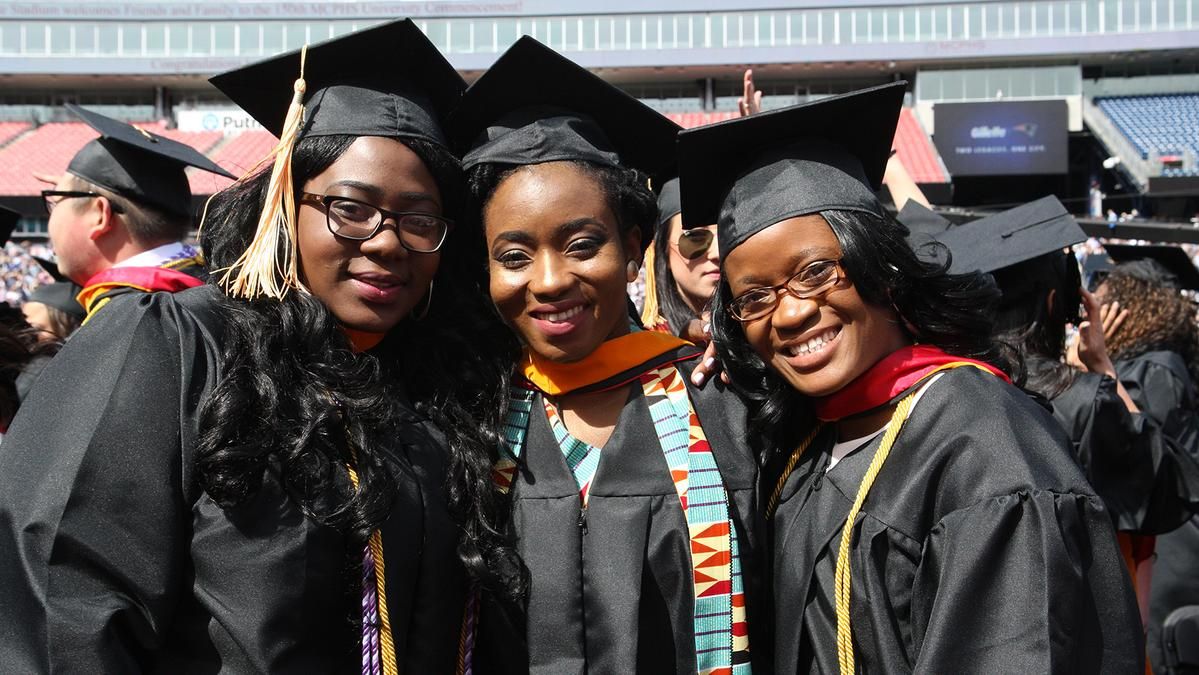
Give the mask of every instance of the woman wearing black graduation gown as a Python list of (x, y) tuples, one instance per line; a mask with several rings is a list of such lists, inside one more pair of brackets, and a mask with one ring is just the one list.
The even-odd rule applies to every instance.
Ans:
[[(1119, 305), (1103, 307), (1083, 288), (1078, 262), (1067, 248), (1087, 238), (1057, 198), (1049, 196), (981, 219), (944, 233), (939, 240), (953, 253), (951, 272), (991, 272), (1003, 295), (999, 308), (997, 327), (999, 339), (1019, 350), (1026, 358), (1026, 389), (1050, 400), (1054, 416), (1069, 434), (1078, 460), (1092, 486), (1103, 499), (1118, 531), (1118, 540), (1138, 598), (1143, 620), (1148, 617), (1150, 572), (1155, 535), (1175, 530), (1199, 508), (1199, 465), (1164, 438), (1157, 423), (1143, 415), (1119, 380), (1104, 343), (1104, 313), (1114, 320)], [(1080, 324), (1077, 357), (1083, 371), (1064, 363), (1067, 323)], [(1030, 242), (1016, 255), (995, 255), (1004, 236), (1019, 236)], [(1079, 304), (1086, 306), (1088, 320), (1080, 322)]]
[(724, 277), (713, 306), (713, 335), (733, 381), (755, 399), (755, 422), (772, 442), (761, 488), (774, 603), (774, 660), (776, 672), (1136, 672), (1143, 662), (1135, 603), (1122, 567), (1109, 515), (1071, 457), (1069, 442), (1045, 409), (1007, 382), (1003, 352), (991, 339), (988, 313), (998, 294), (982, 275), (945, 275), (944, 267), (920, 261), (904, 239), (905, 229), (884, 214), (875, 196), (902, 102), (904, 82), (680, 134), (684, 218), (699, 223), (718, 218)]
[[(1199, 329), (1195, 322), (1195, 304), (1178, 291), (1179, 276), (1152, 260), (1142, 259), (1117, 265), (1096, 290), (1096, 297), (1104, 303), (1117, 303), (1129, 313), (1122, 325), (1111, 335), (1108, 343), (1122, 382), (1145, 415), (1162, 428), (1164, 435), (1180, 450), (1199, 463), (1199, 399), (1194, 388), (1199, 371)], [(1195, 516), (1177, 529), (1157, 537), (1150, 595), (1150, 611), (1147, 639), (1150, 660), (1156, 672), (1164, 672), (1165, 659), (1161, 642), (1162, 625), (1169, 613), (1180, 607), (1199, 604), (1199, 516)]]
[(523, 356), (515, 349), (508, 363), (516, 368), (507, 427), (513, 458), (497, 467), (497, 481), (511, 494), (511, 529), (529, 573), (528, 598), (520, 604), (489, 603), (480, 618), (478, 672), (593, 673), (749, 672), (749, 641), (746, 612), (751, 583), (741, 572), (754, 546), (747, 523), (751, 514), (754, 463), (746, 448), (743, 410), (712, 386), (701, 392), (686, 382), (699, 357), (698, 350), (674, 337), (632, 326), (625, 287), (637, 274), (645, 237), (655, 218), (654, 201), (641, 171), (654, 171), (670, 161), (676, 125), (530, 38), (522, 38), (467, 91), (452, 127), (472, 149), (464, 155), (474, 211), (478, 212), (488, 250), (491, 297), (504, 321), (524, 344)]
[(460, 239), (446, 232), (462, 176), (437, 122), (464, 89), (459, 77), (411, 22), (401, 20), (308, 49), (306, 113), (285, 105), (302, 62), (297, 52), (218, 77), (215, 83), (282, 139), (275, 165), (238, 182), (211, 203), (202, 240), (223, 286), (119, 298), (69, 342), (42, 376), (0, 457), (0, 657), (5, 672), (277, 672), (448, 673), (457, 668), (469, 565), (476, 581), (487, 580), (482, 561), (503, 556), (486, 518), (491, 464), (481, 427), (467, 412), (462, 387), (485, 387), (486, 363), (476, 363), (462, 331), (479, 304), (467, 279)]

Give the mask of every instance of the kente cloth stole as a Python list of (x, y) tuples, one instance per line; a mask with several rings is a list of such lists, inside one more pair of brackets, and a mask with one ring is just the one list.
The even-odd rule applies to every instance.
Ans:
[[(736, 532), (729, 515), (729, 503), (716, 462), (690, 401), (683, 378), (672, 364), (652, 369), (639, 378), (689, 531), (695, 597), (693, 619), (698, 672), (702, 675), (740, 675), (752, 673), (741, 561)], [(513, 387), (504, 433), (514, 457), (519, 458), (524, 445), (537, 391)], [(558, 418), (555, 435), (579, 486), (584, 506), (601, 453), (581, 451), (569, 436)], [(509, 492), (518, 467), (513, 459), (505, 458), (496, 463), (492, 476), (501, 492)], [(551, 405), (545, 406), (553, 429), (557, 414)]]

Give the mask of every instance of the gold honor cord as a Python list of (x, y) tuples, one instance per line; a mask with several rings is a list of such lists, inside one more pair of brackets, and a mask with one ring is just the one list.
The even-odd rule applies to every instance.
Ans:
[(837, 639), (839, 670), (841, 675), (854, 675), (855, 671), (851, 624), (850, 605), (851, 574), (849, 552), (854, 524), (869, 491), (888, 456), (914, 404), (918, 391), (914, 391), (901, 400), (891, 417), (879, 448), (873, 458), (863, 479), (844, 526), (837, 557), (834, 585), (837, 622)]
[(792, 453), (785, 468), (777, 482), (768, 503), (765, 516), (767, 520), (771, 520), (775, 513), (780, 496), (786, 482), (792, 473), (799, 460), (824, 427), (824, 423), (818, 423), (802, 441)]
[[(398, 675), (397, 661), (390, 623), (386, 597), (386, 585), (384, 557), (381, 533), (379, 529), (374, 529), (370, 535), (368, 544), (372, 554), (376, 579), (376, 592), (380, 622), (380, 647), (382, 654), (382, 667), (384, 675)], [(359, 490), (359, 480), (358, 475), (353, 465), (347, 465), (350, 478), (355, 490)]]

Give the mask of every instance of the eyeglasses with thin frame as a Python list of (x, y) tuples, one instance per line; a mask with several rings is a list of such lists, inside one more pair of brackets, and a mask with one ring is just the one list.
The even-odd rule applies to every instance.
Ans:
[(781, 299), (781, 293), (785, 292), (801, 299), (807, 299), (824, 294), (845, 278), (839, 260), (817, 260), (807, 265), (781, 285), (770, 287), (755, 288), (740, 295), (731, 302), (728, 310), (731, 316), (740, 322), (748, 322), (763, 318), (773, 313)]
[(715, 234), (710, 229), (704, 228), (683, 229), (676, 243), (679, 254), (687, 260), (695, 260), (705, 255), (710, 248), (715, 238)]
[(390, 219), (395, 223), (396, 232), (402, 246), (411, 251), (422, 253), (432, 253), (439, 250), (453, 224), (452, 220), (436, 215), (420, 212), (399, 212), (386, 210), (372, 204), (351, 198), (338, 196), (303, 193), (302, 197), (319, 203), (325, 211), (327, 228), (337, 237), (358, 241), (369, 240), (378, 234), (385, 220)]
[[(42, 190), (41, 193), (44, 205), (48, 214), (52, 213), (56, 205), (67, 199), (107, 197), (108, 196), (90, 191), (73, 191), (51, 190)], [(123, 211), (116, 202), (110, 199), (110, 204), (113, 211), (121, 214)]]

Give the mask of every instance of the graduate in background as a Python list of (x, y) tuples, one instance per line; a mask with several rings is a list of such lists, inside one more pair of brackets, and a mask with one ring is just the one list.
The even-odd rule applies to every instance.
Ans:
[(69, 341), (46, 369), (0, 453), (0, 658), (7, 672), (271, 672), (452, 673), (459, 669), (468, 578), (501, 594), (497, 571), (516, 567), (489, 519), (490, 472), (499, 431), (471, 416), (471, 405), (494, 407), (478, 393), (497, 388), (500, 372), (475, 356), (488, 337), (470, 322), (487, 310), (477, 282), (479, 265), (452, 224), (461, 192), (461, 173), (442, 132), (442, 120), (457, 101), (465, 84), (414, 23), (407, 20), (382, 25), (215, 77), (213, 83), (281, 139), (273, 162), (214, 198), (202, 237), (221, 286), (115, 298)]
[[(1199, 375), (1199, 328), (1196, 324), (1196, 304), (1181, 293), (1182, 289), (1199, 290), (1199, 273), (1181, 248), (1170, 246), (1128, 246), (1107, 244), (1105, 248), (1116, 264), (1095, 290), (1097, 300), (1118, 305), (1129, 314), (1106, 340), (1122, 383), (1144, 415), (1160, 426), (1167, 437), (1194, 460), (1199, 462), (1199, 396), (1195, 393)], [(1177, 529), (1157, 538), (1153, 568), (1147, 641), (1150, 660), (1156, 672), (1165, 672), (1162, 626), (1170, 612), (1181, 607), (1199, 604), (1199, 515)]]
[(83, 287), (78, 299), (90, 316), (114, 297), (128, 292), (177, 291), (203, 284), (203, 260), (197, 250), (183, 242), (192, 229), (192, 197), (185, 168), (190, 166), (231, 178), (230, 174), (190, 146), (68, 103), (66, 108), (102, 135), (78, 151), (53, 189), (41, 192), (49, 216), (48, 231), (62, 274)]
[[(1056, 197), (1050, 196), (969, 223), (945, 233), (939, 239), (953, 253), (951, 273), (985, 272), (993, 275), (1002, 293), (996, 335), (1024, 355), (1027, 373), (1023, 387), (1051, 401), (1054, 416), (1070, 436), (1079, 464), (1106, 505), (1118, 531), (1119, 543), (1136, 590), (1143, 622), (1148, 619), (1154, 536), (1175, 530), (1199, 509), (1199, 466), (1189, 454), (1164, 438), (1157, 423), (1143, 415), (1123, 384), (1105, 346), (1103, 317), (1114, 320), (1120, 310), (1118, 303), (1104, 308), (1083, 288), (1078, 262), (1068, 247), (1086, 240), (1086, 236)], [(1083, 371), (1064, 362), (1068, 324), (1079, 325), (1076, 357)], [(1080, 315), (1079, 305), (1086, 305), (1086, 315)]]
[[(54, 346), (39, 340), (37, 329), (31, 326), (23, 316), (21, 310), (0, 301), (0, 438), (6, 432), (28, 390), (28, 386), (40, 371), (41, 366), (53, 355)], [(7, 243), (20, 218), (20, 214), (16, 211), (0, 206), (0, 249)]]
[(753, 422), (769, 441), (761, 491), (771, 564), (776, 673), (934, 672), (1135, 672), (1144, 666), (1134, 595), (1122, 567), (1109, 514), (1072, 458), (1069, 441), (1047, 411), (1007, 381), (1018, 368), (992, 338), (990, 316), (999, 292), (981, 275), (947, 275), (943, 266), (919, 260), (904, 237), (907, 230), (886, 215), (876, 197), (906, 86), (897, 83), (681, 133), (678, 146), (685, 222), (718, 222), (724, 277), (713, 303), (713, 336), (732, 381), (753, 398)]
[(676, 337), (640, 329), (629, 314), (626, 283), (635, 278), (657, 214), (646, 177), (668, 170), (678, 127), (660, 114), (530, 38), (520, 38), (466, 93), (451, 128), (470, 149), (462, 158), (468, 174), (472, 214), (479, 219), (488, 252), (491, 300), (515, 335), (507, 364), (515, 370), (507, 432), (513, 457), (496, 468), (497, 480), (511, 500), (510, 528), (529, 573), (529, 594), (525, 603), (490, 603), (480, 618), (479, 672), (544, 673), (744, 673), (750, 670), (753, 619), (751, 518), (755, 464), (745, 444), (744, 409), (716, 386), (696, 390), (686, 382), (700, 352)]
[(42, 285), (33, 291), (21, 309), (30, 325), (39, 331), (39, 340), (61, 344), (81, 325), (87, 314), (77, 298), (82, 288), (64, 276), (53, 261), (35, 257), (35, 261), (55, 280), (51, 283)]
[(643, 325), (688, 339), (704, 337), (702, 329), (695, 331), (692, 322), (706, 323), (708, 305), (719, 280), (720, 253), (715, 234), (715, 225), (683, 229), (677, 177), (663, 183), (657, 190), (658, 218), (650, 255), (646, 255), (646, 264), (652, 268), (646, 279), (646, 302), (642, 317)]

